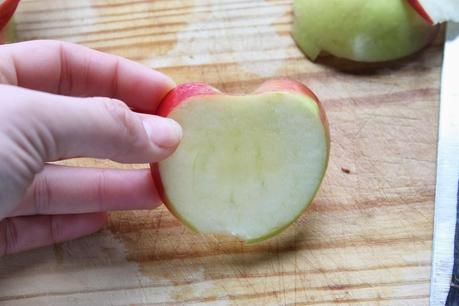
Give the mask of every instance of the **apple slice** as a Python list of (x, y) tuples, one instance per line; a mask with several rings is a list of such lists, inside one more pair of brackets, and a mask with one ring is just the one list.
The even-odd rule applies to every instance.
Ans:
[(436, 24), (441, 23), (447, 21), (459, 22), (459, 0), (408, 0), (409, 2), (422, 17), (427, 21), (432, 24)]
[(158, 114), (176, 120), (183, 128), (182, 142), (172, 156), (157, 164), (152, 165), (152, 173), (161, 196), (169, 210), (182, 222), (198, 232), (222, 235), (235, 235), (248, 242), (260, 241), (274, 235), (287, 227), (301, 214), (313, 199), (321, 183), (327, 167), (329, 152), (329, 132), (325, 114), (316, 96), (301, 83), (286, 79), (276, 79), (264, 83), (254, 94), (243, 96), (226, 95), (211, 86), (201, 83), (181, 84), (169, 93), (159, 107)]
[(383, 0), (379, 1), (357, 0), (294, 0), (293, 10), (294, 14), (294, 21), (292, 35), (298, 45), (311, 60), (315, 60), (321, 52), (326, 52), (337, 57), (362, 62), (380, 62), (393, 60), (407, 56), (421, 49), (431, 41), (437, 28), (426, 22), (405, 0)]

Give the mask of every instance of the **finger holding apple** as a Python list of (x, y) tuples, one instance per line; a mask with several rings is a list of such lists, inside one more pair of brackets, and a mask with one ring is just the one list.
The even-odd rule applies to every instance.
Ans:
[(287, 79), (276, 79), (265, 83), (251, 95), (239, 96), (225, 94), (210, 86), (202, 83), (181, 84), (168, 94), (159, 107), (158, 114), (172, 118), (182, 125), (183, 139), (176, 151), (170, 158), (151, 166), (157, 189), (169, 210), (187, 226), (199, 232), (220, 235), (233, 235), (250, 242), (259, 241), (270, 237), (281, 231), (294, 222), (311, 202), (319, 188), (327, 167), (330, 145), (327, 119), (324, 111), (315, 95), (301, 83)]

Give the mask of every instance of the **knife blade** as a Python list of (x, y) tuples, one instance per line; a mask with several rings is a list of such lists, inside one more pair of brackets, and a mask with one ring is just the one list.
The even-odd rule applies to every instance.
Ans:
[(434, 222), (434, 233), (430, 301), (430, 306), (445, 305), (459, 305), (459, 222), (458, 195), (459, 169), (459, 23), (448, 23), (446, 33), (441, 81), (440, 114), (440, 119), (438, 137), (437, 168)]

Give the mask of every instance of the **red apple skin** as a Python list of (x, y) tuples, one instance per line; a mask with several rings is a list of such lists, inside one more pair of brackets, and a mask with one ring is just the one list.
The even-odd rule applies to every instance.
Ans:
[[(205, 83), (194, 82), (196, 83), (187, 83), (179, 85), (170, 91), (161, 102), (155, 115), (166, 117), (171, 113), (173, 109), (181, 104), (190, 101), (191, 97), (199, 96), (220, 95), (226, 95), (217, 89)], [(319, 109), (320, 118), (325, 129), (327, 139), (330, 139), (330, 134), (328, 122), (325, 112), (317, 96), (305, 85), (298, 81), (286, 78), (270, 79), (262, 84), (254, 91), (254, 94), (262, 94), (270, 92), (289, 92), (307, 96), (311, 98), (317, 105)], [(161, 200), (175, 217), (185, 223), (188, 227), (196, 232), (199, 232), (193, 225), (186, 222), (175, 210), (165, 192), (160, 173), (158, 163), (150, 165), (154, 183)], [(274, 232), (269, 234), (270, 237), (281, 231), (290, 225), (290, 223)], [(267, 237), (262, 237), (258, 239), (250, 242), (251, 243), (263, 240)], [(327, 155), (330, 153), (330, 146), (328, 142)]]
[(4, 0), (0, 5), (0, 30), (2, 30), (7, 24), (13, 15), (19, 3), (19, 0)]
[(422, 6), (418, 1), (419, 0), (408, 0), (408, 3), (417, 11), (419, 15), (425, 19), (429, 24), (434, 25), (434, 23), (433, 21), (425, 10)]
[(172, 110), (176, 107), (190, 98), (194, 96), (203, 96), (223, 94), (219, 90), (205, 83), (198, 82), (189, 83), (181, 84), (176, 87), (169, 92), (163, 99), (157, 110), (156, 115), (164, 117), (167, 117)]

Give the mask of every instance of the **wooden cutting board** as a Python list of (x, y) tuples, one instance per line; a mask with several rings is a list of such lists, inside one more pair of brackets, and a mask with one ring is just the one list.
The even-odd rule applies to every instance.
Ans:
[[(284, 233), (261, 244), (247, 246), (233, 239), (219, 240), (189, 232), (163, 208), (151, 211), (112, 213), (106, 230), (89, 237), (0, 259), (0, 305), (120, 305), (157, 304), (253, 304), (257, 305), (310, 304), (424, 305), (428, 303), (430, 279), (439, 83), (443, 30), (429, 48), (410, 58), (390, 64), (366, 66), (343, 62), (327, 56), (313, 64), (298, 50), (289, 34), (292, 19), (291, 0), (187, 0), (183, 1), (163, 0), (154, 1), (100, 0), (23, 0), (16, 16), (19, 40), (44, 38), (66, 40), (127, 57), (168, 74), (178, 82), (204, 81), (232, 93), (249, 92), (267, 78), (285, 76), (296, 78), (308, 84), (323, 102), (330, 121), (332, 142), (331, 162), (319, 195), (304, 215)], [(101, 160), (80, 159), (65, 162), (70, 165), (133, 168), (147, 165), (120, 165)]]

